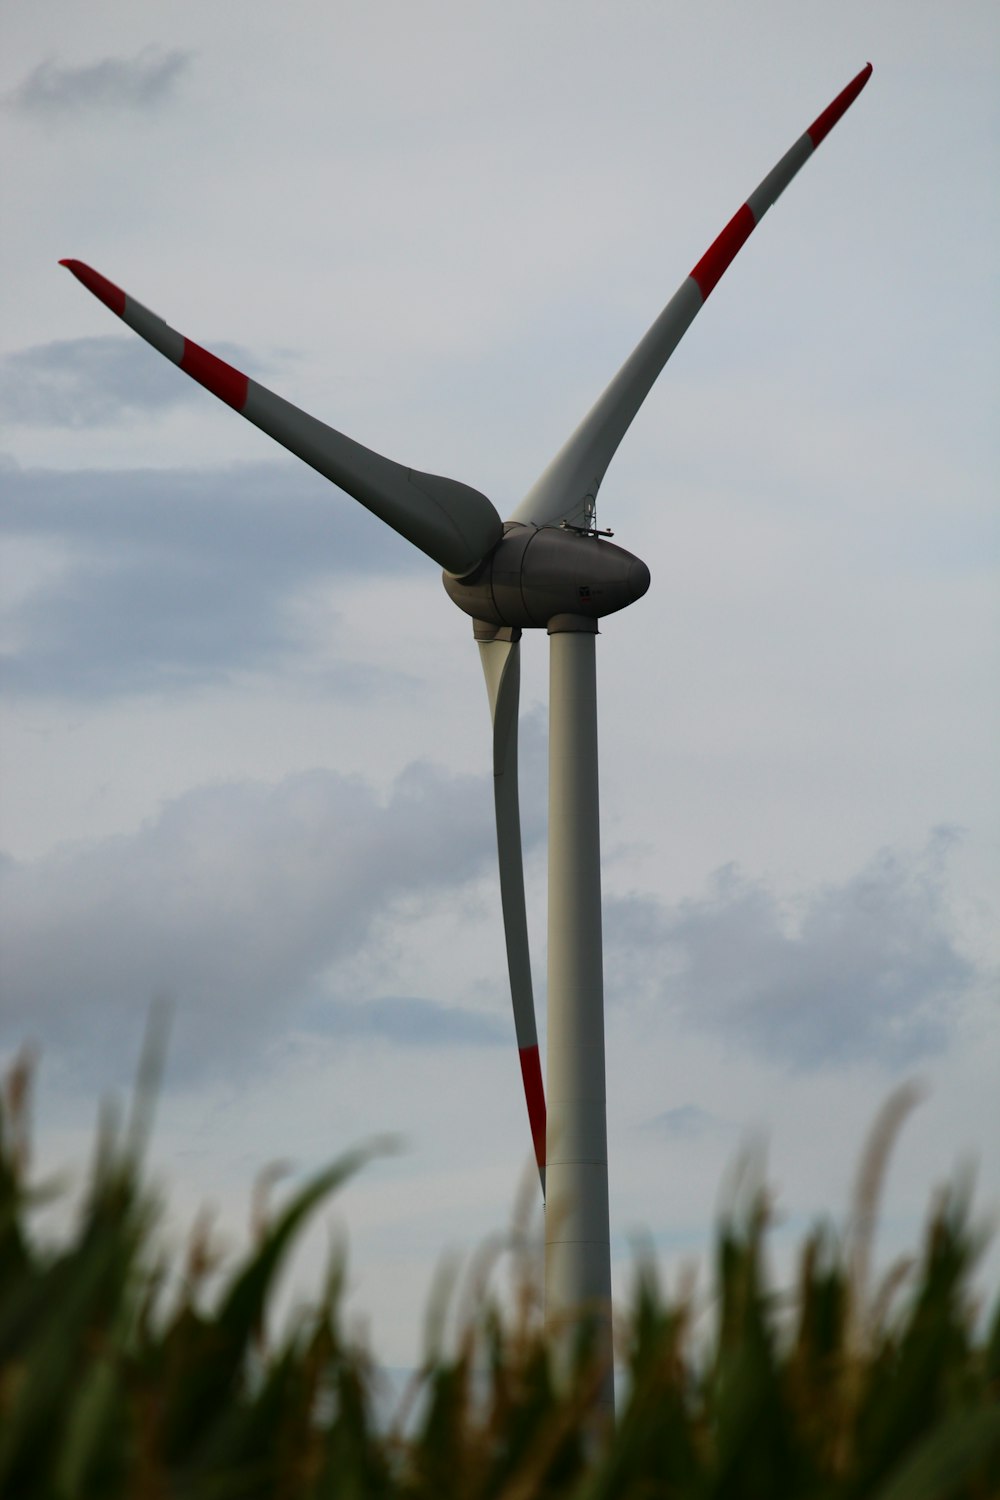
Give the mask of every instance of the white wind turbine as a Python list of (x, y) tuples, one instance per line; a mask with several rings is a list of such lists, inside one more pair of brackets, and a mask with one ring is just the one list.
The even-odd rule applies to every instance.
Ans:
[[(606, 1125), (595, 652), (597, 621), (642, 597), (649, 585), (648, 567), (595, 529), (596, 493), (618, 445), (661, 370), (704, 302), (761, 218), (864, 88), (873, 70), (868, 63), (798, 139), (718, 235), (582, 422), (506, 522), (484, 495), (454, 480), (413, 470), (381, 457), (290, 404), (185, 337), (90, 267), (75, 259), (60, 262), (140, 336), (218, 397), (347, 492), (441, 566), (446, 592), (474, 621), (492, 711), (495, 802), (502, 903), (515, 1026), (532, 1137), (546, 1201), (545, 1316), (552, 1333), (571, 1332), (581, 1311), (595, 1319), (608, 1371), (603, 1400), (610, 1406), (610, 1261)], [(520, 635), (524, 628), (546, 628), (550, 637), (547, 1115), (541, 1077), (528, 948), (517, 788), (517, 736)]]

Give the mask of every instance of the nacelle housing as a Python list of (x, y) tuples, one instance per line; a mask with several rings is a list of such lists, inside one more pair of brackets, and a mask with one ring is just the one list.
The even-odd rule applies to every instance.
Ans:
[(461, 579), (444, 572), (444, 587), (455, 604), (473, 618), (499, 626), (543, 629), (555, 615), (573, 615), (596, 619), (622, 609), (644, 595), (650, 584), (649, 570), (642, 561), (624, 549), (594, 535), (561, 528), (507, 523), (502, 539), (478, 568)]

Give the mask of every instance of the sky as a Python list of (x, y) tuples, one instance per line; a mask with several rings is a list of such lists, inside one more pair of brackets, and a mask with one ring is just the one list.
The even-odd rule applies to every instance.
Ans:
[[(871, 59), (873, 80), (746, 245), (660, 377), (603, 481), (597, 521), (651, 566), (650, 593), (603, 625), (598, 647), (612, 1249), (616, 1289), (625, 1295), (641, 1235), (671, 1276), (703, 1255), (741, 1152), (764, 1159), (778, 1214), (777, 1261), (820, 1214), (844, 1223), (861, 1148), (880, 1105), (907, 1079), (923, 1087), (888, 1174), (879, 1243), (883, 1261), (915, 1244), (933, 1189), (971, 1166), (982, 1219), (1000, 1219), (997, 477), (1000, 17), (992, 4), (735, 5), (366, 3), (306, 4), (6, 0), (0, 61), (4, 214), (0, 332), (3, 702), (0, 750), (0, 1058), (36, 1047), (39, 1168), (86, 1161), (100, 1099), (128, 1096), (152, 1005), (166, 999), (173, 1018), (151, 1161), (178, 1245), (205, 1203), (230, 1248), (245, 1243), (255, 1179), (275, 1162), (295, 1181), (359, 1141), (397, 1137), (319, 1219), (289, 1276), (288, 1300), (317, 1287), (331, 1242), (348, 1236), (352, 1311), (389, 1364), (414, 1362), (435, 1269), (507, 1230), (520, 1193), (538, 1218), (505, 971), (492, 820), (489, 711), (469, 621), (448, 602), (434, 564), (148, 349), (56, 263), (74, 256), (296, 404), (393, 459), (473, 484), (509, 514), (724, 223), (822, 108)], [(535, 631), (523, 643), (521, 787), (533, 962), (544, 1034), (547, 641)]]

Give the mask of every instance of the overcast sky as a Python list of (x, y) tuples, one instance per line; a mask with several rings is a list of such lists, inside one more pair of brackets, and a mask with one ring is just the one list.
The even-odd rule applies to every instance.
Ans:
[[(605, 624), (599, 644), (611, 1192), (616, 1279), (628, 1282), (631, 1233), (646, 1230), (671, 1266), (705, 1247), (725, 1171), (748, 1139), (765, 1141), (787, 1236), (847, 1203), (858, 1150), (877, 1107), (903, 1078), (922, 1078), (929, 1092), (899, 1145), (886, 1204), (883, 1253), (913, 1242), (933, 1185), (974, 1160), (983, 1210), (1000, 1208), (997, 478), (1000, 19), (993, 4), (736, 5), (364, 3), (227, 5), (6, 0), (0, 61), (4, 203), (0, 385), (4, 659), (0, 1052), (40, 1047), (40, 1154), (50, 1164), (83, 1156), (100, 1095), (128, 1090), (151, 1000), (168, 996), (175, 1017), (154, 1158), (182, 1226), (209, 1200), (234, 1239), (245, 1225), (254, 1173), (277, 1158), (303, 1173), (376, 1131), (397, 1131), (405, 1151), (368, 1169), (337, 1205), (351, 1232), (354, 1294), (389, 1362), (413, 1360), (434, 1265), (505, 1225), (530, 1152), (506, 986), (493, 839), (488, 709), (469, 622), (445, 598), (435, 566), (148, 349), (56, 263), (84, 259), (182, 330), (326, 421), (395, 459), (474, 484), (508, 515), (720, 228), (808, 124), (870, 58), (873, 80), (737, 258), (646, 402), (603, 483), (598, 520), (651, 566), (650, 594)], [(534, 967), (544, 1015), (546, 639), (524, 640), (522, 789)], [(334, 1214), (319, 1226), (298, 1269), (303, 1285), (321, 1263)]]

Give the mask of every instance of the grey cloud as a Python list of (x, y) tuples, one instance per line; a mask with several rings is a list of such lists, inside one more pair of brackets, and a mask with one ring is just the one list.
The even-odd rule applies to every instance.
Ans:
[(87, 111), (144, 111), (161, 104), (170, 98), (183, 74), (191, 65), (193, 54), (189, 51), (148, 46), (131, 57), (106, 57), (85, 66), (61, 66), (50, 59), (38, 65), (8, 96), (8, 102), (19, 112), (33, 116), (65, 116)]
[(184, 1071), (244, 1066), (268, 1039), (300, 1022), (345, 1038), (379, 1034), (393, 1041), (489, 1043), (497, 1039), (489, 1023), (420, 999), (383, 998), (367, 1009), (358, 1001), (330, 1005), (330, 969), (360, 954), (390, 920), (418, 920), (491, 865), (495, 857), (487, 777), (455, 776), (416, 764), (401, 775), (385, 800), (360, 779), (321, 770), (293, 776), (276, 785), (244, 784), (201, 788), (166, 805), (158, 818), (136, 833), (63, 850), (29, 865), (6, 860), (0, 868), (4, 972), (4, 1034), (9, 1040), (36, 1039), (44, 1050), (102, 1067), (113, 1057), (128, 1072), (151, 999), (167, 995), (177, 1006), (172, 1057)]
[(608, 902), (609, 972), (619, 996), (640, 994), (670, 1008), (688, 1023), (715, 1031), (766, 1056), (797, 1067), (810, 1068), (867, 1060), (890, 1067), (905, 1067), (945, 1049), (961, 1003), (981, 978), (960, 949), (948, 908), (945, 861), (954, 833), (939, 829), (919, 855), (885, 850), (852, 879), (805, 892), (792, 906), (782, 905), (767, 884), (728, 867), (716, 873), (708, 894), (667, 907), (649, 898), (632, 897)]
[(686, 1142), (702, 1139), (707, 1136), (714, 1135), (721, 1131), (729, 1132), (733, 1129), (732, 1125), (698, 1106), (690, 1103), (660, 1113), (647, 1122), (647, 1127), (671, 1141)]
[(385, 996), (358, 1003), (335, 1003), (325, 1006), (316, 1028), (322, 1034), (340, 1039), (379, 1037), (393, 1043), (408, 1046), (488, 1046), (509, 1044), (513, 1035), (511, 1025), (491, 1016), (442, 1005), (421, 997), (409, 996)]
[[(28, 542), (59, 557), (59, 567), (45, 571), (36, 585), (13, 593), (4, 613), (5, 634), (14, 644), (2, 665), (8, 692), (94, 698), (222, 682), (243, 671), (290, 665), (303, 640), (293, 606), (299, 589), (327, 578), (334, 598), (339, 578), (425, 571), (434, 583), (434, 570), (420, 554), (312, 471), (290, 459), (287, 464), (243, 465), (213, 470), (59, 472), (8, 468), (3, 473), (0, 533), (14, 558), (14, 543)], [(365, 692), (376, 686), (345, 664), (335, 684), (342, 690)]]
[[(107, 336), (55, 341), (13, 352), (0, 361), (0, 407), (5, 425), (81, 428), (114, 424), (136, 413), (150, 413), (205, 399), (197, 384), (180, 376), (170, 363), (136, 339)], [(247, 373), (256, 374), (256, 361), (240, 346), (219, 344), (215, 351)]]

